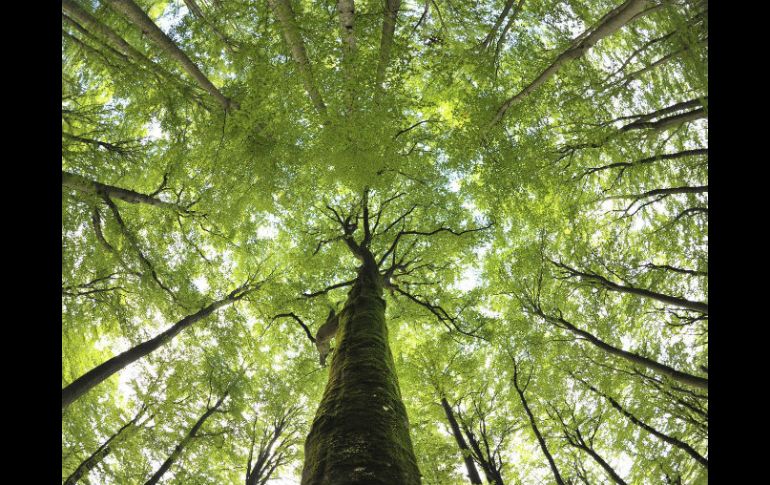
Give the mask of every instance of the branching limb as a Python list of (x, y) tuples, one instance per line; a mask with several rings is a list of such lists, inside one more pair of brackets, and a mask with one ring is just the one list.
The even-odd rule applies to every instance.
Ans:
[(311, 342), (315, 345), (316, 341), (311, 332), (309, 328), (302, 320), (302, 319), (293, 312), (288, 313), (284, 313), (275, 315), (271, 320), (274, 321), (279, 318), (289, 317), (295, 320), (302, 328)]

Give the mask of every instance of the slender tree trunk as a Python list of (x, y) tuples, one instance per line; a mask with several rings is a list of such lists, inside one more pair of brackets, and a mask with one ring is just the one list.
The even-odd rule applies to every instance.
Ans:
[(608, 400), (612, 407), (625, 416), (632, 422), (649, 433), (661, 440), (677, 448), (681, 449), (697, 461), (708, 470), (708, 460), (699, 453), (687, 443), (659, 431), (639, 419), (634, 415), (623, 407), (614, 399), (610, 395), (605, 394), (581, 379), (578, 379), (585, 385), (596, 394), (603, 397)]
[(445, 398), (442, 397), (441, 404), (448, 420), (453, 434), (464, 460), (468, 473), (469, 480), (473, 484), (482, 484), (482, 482), (472, 457), (471, 452), (462, 434), (451, 407)]
[(284, 38), (291, 52), (293, 58), (296, 64), (305, 89), (318, 113), (325, 118), (327, 117), (327, 109), (320, 93), (316, 87), (312, 71), (311, 64), (307, 56), (303, 40), (296, 22), (294, 13), (289, 0), (267, 0), (274, 14), (280, 23)]
[(647, 0), (628, 0), (607, 14), (594, 26), (579, 36), (568, 49), (563, 52), (529, 84), (517, 94), (506, 101), (499, 109), (489, 126), (490, 128), (500, 122), (508, 109), (522, 101), (539, 87), (556, 74), (567, 62), (581, 57), (594, 45), (600, 40), (614, 33), (636, 17), (642, 12), (647, 4)]
[(233, 104), (230, 99), (224, 96), (199, 69), (195, 64), (152, 20), (138, 5), (131, 0), (107, 0), (108, 4), (116, 11), (122, 14), (160, 47), (167, 55), (179, 63), (184, 70), (207, 92), (219, 102), (225, 111), (229, 110)]
[(466, 425), (463, 421), (463, 428), (473, 451), (478, 462), (485, 474), (486, 479), (489, 484), (496, 485), (505, 485), (500, 474), (491, 461), (492, 459), (489, 452), (489, 448), (487, 446), (487, 454), (485, 455), (482, 450), (480, 444), (470, 429)]
[(86, 475), (102, 461), (107, 456), (112, 452), (111, 446), (114, 442), (123, 435), (128, 433), (132, 429), (143, 413), (145, 409), (143, 407), (138, 414), (131, 420), (124, 425), (115, 433), (111, 436), (92, 454), (77, 467), (64, 481), (62, 485), (75, 485), (82, 477)]
[(524, 394), (524, 389), (521, 388), (518, 382), (518, 363), (513, 359), (514, 367), (514, 377), (513, 382), (523, 407), (528, 417), (531, 427), (546, 458), (554, 476), (555, 480), (558, 485), (566, 485), (561, 476), (559, 471), (543, 437), (538, 428), (534, 417), (529, 407)]
[(146, 56), (134, 48), (119, 35), (111, 29), (97, 20), (97, 19), (73, 0), (62, 0), (62, 11), (67, 16), (77, 21), (90, 31), (91, 33), (99, 35), (110, 43), (124, 55), (133, 59), (144, 65), (148, 65), (152, 66), (153, 64)]
[(242, 297), (245, 293), (236, 294), (236, 290), (223, 299), (214, 302), (195, 313), (187, 316), (162, 333), (153, 338), (139, 344), (97, 366), (72, 382), (62, 390), (62, 410), (103, 381), (132, 363), (149, 354), (167, 343), (186, 328), (203, 319), (218, 309), (231, 303)]
[(207, 409), (205, 413), (200, 417), (186, 435), (176, 446), (172, 452), (155, 473), (144, 485), (156, 485), (162, 477), (181, 455), (186, 447), (195, 437), (208, 418), (218, 410), (228, 395), (226, 391), (218, 400), (213, 407)]
[(587, 446), (583, 449), (608, 473), (613, 480), (613, 481), (619, 485), (628, 485), (607, 462), (592, 448)]
[(579, 277), (581, 280), (596, 283), (609, 290), (617, 292), (631, 294), (651, 299), (675, 306), (703, 313), (708, 315), (708, 304), (703, 302), (693, 301), (678, 297), (668, 295), (642, 288), (620, 285), (598, 274), (581, 272), (562, 263), (551, 260), (551, 262), (573, 276)]
[(176, 77), (151, 60), (141, 52), (132, 46), (118, 34), (100, 21), (72, 0), (62, 0), (62, 11), (66, 20), (70, 21), (76, 28), (86, 30), (92, 34), (102, 38), (106, 46), (117, 51), (117, 53), (133, 60), (157, 76), (164, 78), (170, 82), (177, 83), (178, 81)]
[(383, 20), (378, 63), (376, 73), (375, 83), (377, 92), (380, 92), (385, 76), (386, 70), (390, 60), (393, 41), (398, 13), (401, 5), (401, 0), (385, 0), (385, 8), (383, 14)]
[(305, 444), (305, 460), (301, 483), (305, 485), (349, 484), (390, 485), (415, 485), (421, 483), (420, 475), (409, 434), (408, 418), (402, 400), (389, 343), (385, 315), (385, 302), (382, 298), (382, 281), (374, 258), (367, 248), (360, 248), (360, 255), (363, 263), (343, 309), (339, 315), (340, 321), (337, 334), (338, 346), (333, 356), (326, 388)]
[(131, 190), (104, 184), (67, 171), (62, 170), (62, 186), (93, 195), (105, 195), (111, 198), (134, 204), (145, 204), (157, 207), (172, 209), (181, 212), (186, 212), (188, 210), (178, 204), (163, 201), (152, 196)]
[(632, 363), (640, 365), (655, 372), (666, 376), (678, 382), (703, 389), (708, 389), (708, 379), (683, 372), (661, 363), (643, 356), (623, 350), (608, 344), (587, 331), (578, 328), (561, 317), (556, 318), (547, 315), (540, 310), (536, 310), (537, 314), (553, 324), (560, 327), (565, 328), (574, 334), (583, 338), (597, 347), (612, 355), (620, 357)]

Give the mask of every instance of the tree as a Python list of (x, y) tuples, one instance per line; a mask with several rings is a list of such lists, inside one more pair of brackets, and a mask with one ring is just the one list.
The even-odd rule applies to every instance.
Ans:
[(269, 483), (278, 479), (306, 483), (601, 483), (701, 483), (708, 479), (708, 3), (701, 0), (655, 0), (427, 2), (373, 1), (64, 0), (62, 6), (62, 481), (66, 483)]

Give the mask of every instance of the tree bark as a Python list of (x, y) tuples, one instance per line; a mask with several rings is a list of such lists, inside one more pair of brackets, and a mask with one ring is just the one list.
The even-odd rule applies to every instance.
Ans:
[(172, 452), (155, 473), (144, 485), (156, 485), (162, 477), (180, 456), (186, 447), (196, 436), (201, 427), (203, 426), (207, 419), (219, 409), (229, 393), (225, 392), (218, 400), (213, 407), (207, 409), (205, 413), (200, 417), (186, 435), (176, 446)]
[(274, 14), (280, 23), (284, 38), (298, 67), (299, 73), (306, 91), (311, 99), (313, 105), (319, 114), (323, 117), (327, 117), (327, 111), (326, 106), (320, 94), (315, 85), (311, 64), (307, 56), (304, 44), (295, 20), (295, 15), (289, 0), (267, 0)]
[(186, 208), (177, 204), (163, 201), (152, 196), (131, 190), (104, 184), (67, 171), (62, 170), (62, 186), (77, 190), (92, 195), (101, 196), (105, 195), (111, 198), (134, 204), (145, 204), (157, 207), (169, 209), (184, 213), (188, 212)]
[(630, 162), (617, 162), (598, 167), (593, 167), (585, 171), (583, 175), (588, 175), (600, 171), (616, 168), (621, 168), (621, 172), (631, 167), (639, 166), (653, 163), (658, 161), (682, 158), (692, 156), (708, 155), (708, 148), (702, 148), (700, 149), (684, 150), (679, 152), (671, 153), (666, 153), (652, 156)]
[(445, 398), (442, 397), (441, 403), (455, 439), (462, 455), (468, 472), (469, 481), (473, 484), (482, 484), (481, 479), (472, 457), (471, 452), (462, 434), (451, 407)]
[(232, 292), (226, 297), (212, 303), (193, 314), (186, 316), (171, 327), (157, 336), (139, 344), (97, 366), (78, 378), (62, 389), (62, 409), (64, 409), (87, 392), (114, 374), (136, 361), (156, 350), (167, 343), (186, 328), (208, 316), (218, 309), (227, 305), (243, 297), (246, 292), (238, 293), (239, 289)]
[(392, 47), (397, 18), (401, 3), (401, 0), (385, 0), (385, 8), (383, 14), (383, 20), (378, 63), (376, 73), (375, 85), (377, 90), (381, 90), (385, 77), (385, 73), (390, 60), (390, 55)]
[(373, 256), (366, 247), (357, 247), (356, 251), (363, 263), (340, 316), (337, 338), (338, 346), (333, 356), (327, 385), (305, 444), (305, 460), (301, 483), (306, 485), (366, 483), (372, 485), (417, 485), (421, 480), (409, 433), (408, 417), (402, 401), (393, 359), (388, 342), (388, 334), (385, 318), (385, 302), (382, 298), (382, 280)]
[(122, 14), (146, 35), (171, 58), (178, 62), (181, 66), (200, 86), (220, 103), (226, 112), (234, 106), (230, 99), (224, 96), (199, 69), (193, 62), (152, 20), (138, 5), (131, 0), (107, 0), (108, 4), (116, 11)]
[(579, 36), (568, 49), (563, 52), (528, 85), (517, 94), (510, 98), (501, 106), (490, 124), (490, 128), (499, 123), (508, 109), (522, 101), (539, 87), (556, 74), (567, 62), (581, 57), (594, 45), (602, 39), (614, 33), (640, 14), (647, 4), (647, 0), (629, 0), (607, 14), (593, 27)]

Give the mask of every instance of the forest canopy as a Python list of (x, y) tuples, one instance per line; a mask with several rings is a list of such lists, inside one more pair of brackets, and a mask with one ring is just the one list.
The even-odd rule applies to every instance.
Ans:
[(542, 484), (700, 484), (708, 480), (708, 2), (703, 0), (487, 0), (62, 0), (62, 482), (66, 484)]

